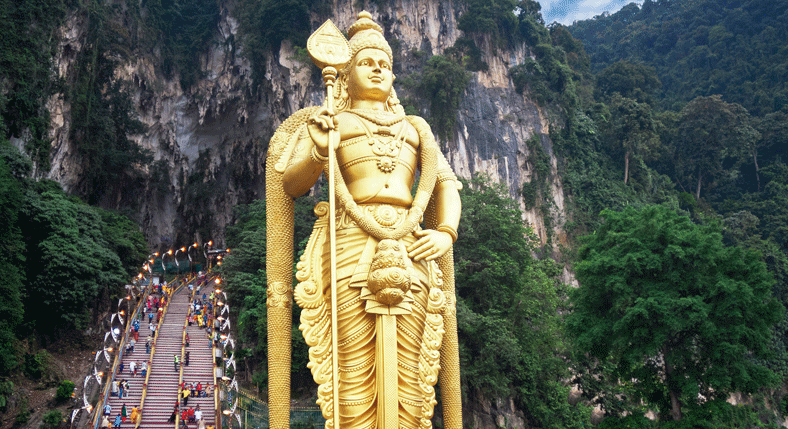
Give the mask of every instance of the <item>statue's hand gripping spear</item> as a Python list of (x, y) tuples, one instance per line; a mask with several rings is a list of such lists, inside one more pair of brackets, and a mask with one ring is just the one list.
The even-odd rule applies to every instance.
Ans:
[[(323, 80), (327, 90), (326, 103), (328, 114), (333, 119), (334, 113), (334, 106), (333, 87), (339, 70), (350, 61), (350, 48), (348, 42), (331, 20), (328, 20), (309, 37), (307, 44), (307, 50), (314, 63), (322, 69)], [(339, 429), (339, 398), (338, 341), (336, 265), (336, 213), (335, 170), (336, 160), (334, 144), (334, 133), (338, 131), (332, 127), (328, 132), (328, 157), (329, 211), (330, 266), (331, 296), (331, 323), (333, 407), (333, 429)]]

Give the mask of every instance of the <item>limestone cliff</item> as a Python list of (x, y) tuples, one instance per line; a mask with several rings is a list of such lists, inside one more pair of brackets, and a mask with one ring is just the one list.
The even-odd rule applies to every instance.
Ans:
[[(233, 206), (262, 197), (264, 189), (263, 166), (268, 141), (277, 125), (298, 109), (321, 102), (324, 94), (317, 70), (286, 41), (266, 58), (266, 78), (257, 93), (252, 93), (251, 64), (244, 54), (232, 0), (221, 3), (221, 19), (200, 61), (204, 77), (192, 88), (182, 89), (176, 76), (166, 80), (156, 68), (157, 53), (136, 52), (116, 69), (115, 76), (125, 82), (139, 117), (148, 130), (131, 138), (152, 152), (155, 162), (144, 171), (144, 191), (133, 197), (139, 220), (151, 245), (168, 246), (197, 240), (220, 239), (232, 215)], [(531, 153), (527, 142), (534, 135), (552, 164), (549, 205), (553, 222), (545, 226), (543, 211), (531, 209), (524, 215), (544, 242), (548, 236), (561, 237), (560, 226), (564, 211), (564, 196), (548, 134), (550, 125), (544, 110), (528, 97), (515, 92), (507, 70), (531, 54), (528, 46), (520, 45), (514, 50), (492, 48), (488, 40), (477, 38), (489, 70), (474, 73), (461, 102), (455, 135), (440, 143), (458, 175), (466, 178), (481, 171), (508, 184), (512, 196), (522, 200), (520, 189), (532, 176)], [(385, 28), (388, 37), (396, 39), (400, 61), (394, 72), (402, 74), (418, 67), (417, 51), (440, 54), (462, 36), (456, 22), (462, 11), (461, 1), (396, 0), (389, 2), (370, 2), (368, 9)], [(76, 189), (80, 179), (79, 158), (69, 138), (70, 104), (58, 93), (50, 98), (52, 148), (52, 167), (48, 177), (61, 183), (66, 190)], [(57, 73), (66, 80), (74, 67), (76, 55), (85, 43), (84, 24), (78, 16), (71, 16), (62, 28), (55, 62)], [(347, 28), (360, 10), (358, 1), (335, 0), (330, 17), (340, 28)], [(330, 16), (312, 15), (313, 29)], [(200, 194), (189, 189), (196, 181), (204, 185)], [(192, 225), (209, 225), (196, 232)]]

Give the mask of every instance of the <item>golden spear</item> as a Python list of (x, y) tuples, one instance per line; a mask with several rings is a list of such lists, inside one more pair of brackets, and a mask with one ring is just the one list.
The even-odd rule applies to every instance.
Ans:
[[(314, 63), (322, 69), (322, 75), (327, 91), (326, 102), (329, 116), (334, 117), (334, 107), (333, 86), (339, 70), (350, 61), (350, 48), (348, 42), (337, 27), (329, 19), (310, 36), (307, 42), (307, 50)], [(333, 143), (336, 130), (332, 128), (328, 133), (328, 152), (329, 216), (330, 257), (331, 305), (332, 365), (333, 408), (332, 412), (333, 428), (339, 429), (339, 384), (338, 351), (337, 295), (336, 272), (336, 218), (335, 173), (336, 158)]]

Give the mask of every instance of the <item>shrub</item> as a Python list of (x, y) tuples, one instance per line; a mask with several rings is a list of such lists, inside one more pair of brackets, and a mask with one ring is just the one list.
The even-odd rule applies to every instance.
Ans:
[(23, 370), (25, 375), (32, 380), (36, 380), (40, 379), (43, 375), (46, 364), (45, 352), (41, 352), (34, 354), (26, 353), (24, 359), (24, 366)]
[(56, 399), (58, 402), (62, 402), (70, 398), (74, 390), (75, 385), (72, 381), (68, 380), (60, 381), (56, 394)]
[(44, 428), (56, 428), (60, 427), (62, 420), (63, 422), (63, 417), (60, 411), (57, 410), (53, 410), (45, 414), (43, 418)]
[(428, 60), (424, 70), (419, 88), (422, 94), (426, 96), (430, 103), (431, 123), (437, 135), (446, 138), (453, 131), (456, 124), (457, 113), (462, 96), (467, 86), (470, 76), (461, 63), (447, 56), (435, 55)]

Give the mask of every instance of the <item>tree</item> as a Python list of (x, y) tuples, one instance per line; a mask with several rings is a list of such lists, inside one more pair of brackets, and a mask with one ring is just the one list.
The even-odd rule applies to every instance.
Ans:
[(29, 191), (22, 209), (24, 217), (21, 228), (26, 241), (26, 260), (25, 321), (36, 328), (38, 335), (56, 337), (69, 330), (86, 328), (92, 315), (91, 309), (99, 308), (101, 299), (122, 291), (122, 286), (127, 279), (120, 259), (106, 239), (107, 228), (97, 210), (74, 197), (67, 196), (56, 182), (41, 180)]
[(435, 131), (437, 136), (448, 139), (455, 128), (459, 106), (468, 83), (470, 75), (465, 69), (462, 63), (444, 55), (436, 55), (429, 58), (424, 68), (422, 79), (418, 86), (419, 91), (430, 101), (431, 124)]
[(757, 128), (761, 135), (761, 139), (756, 142), (751, 146), (750, 150), (753, 160), (759, 192), (761, 188), (760, 168), (758, 162), (758, 156), (761, 149), (763, 150), (762, 157), (769, 159), (780, 159), (779, 155), (783, 154), (788, 148), (788, 112), (779, 111), (765, 115), (758, 123)]
[(708, 399), (723, 398), (732, 391), (752, 392), (775, 381), (774, 373), (765, 367), (762, 360), (768, 356), (772, 325), (781, 319), (783, 308), (772, 296), (772, 278), (754, 251), (724, 245), (718, 227), (697, 225), (667, 206), (647, 206), (638, 210), (630, 207), (620, 212), (603, 211), (604, 224), (594, 233), (583, 238), (576, 272), (580, 287), (571, 293), (572, 312), (567, 319), (567, 325), (577, 347), (602, 362), (612, 362), (619, 382), (633, 385), (642, 398), (677, 420), (682, 418), (682, 406), (698, 403), (700, 395)]
[(744, 153), (751, 154), (757, 158), (757, 148), (756, 143), (761, 136), (752, 126), (749, 114), (740, 104), (724, 102), (718, 94), (708, 97), (698, 97), (689, 102), (682, 110), (676, 140), (677, 163), (681, 165), (686, 177), (696, 176), (696, 199), (700, 198), (701, 186), (704, 180), (709, 180), (719, 174), (724, 169), (723, 161), (726, 157), (731, 159), (739, 166)]
[[(237, 327), (242, 347), (250, 347), (248, 356), (243, 361), (250, 375), (260, 391), (264, 391), (267, 374), (267, 313), (266, 300), (267, 284), (265, 268), (266, 260), (266, 205), (264, 200), (255, 200), (250, 204), (237, 206), (234, 211), (235, 223), (227, 228), (226, 238), (228, 246), (234, 250), (225, 258), (220, 270), (226, 279), (226, 289), (231, 308), (238, 310)], [(305, 386), (312, 386), (312, 380), (308, 367), (308, 349), (298, 328), (300, 311), (297, 306), (293, 306), (292, 344), (294, 348), (292, 363), (293, 389), (297, 390)], [(295, 205), (294, 243), (297, 251), (302, 252), (310, 235), (315, 218), (313, 208), (317, 201), (316, 196), (308, 196), (297, 199)], [(299, 258), (300, 253), (294, 257)]]
[(629, 182), (630, 160), (643, 161), (652, 158), (660, 144), (658, 131), (659, 125), (649, 105), (645, 103), (640, 103), (633, 99), (624, 97), (617, 93), (610, 100), (611, 117), (607, 133), (614, 142), (621, 145), (624, 151), (624, 185)]
[(661, 87), (661, 83), (657, 77), (653, 67), (624, 61), (619, 61), (603, 70), (597, 77), (597, 88), (604, 93), (611, 95), (616, 92), (624, 97), (635, 99), (639, 102), (650, 102), (652, 95)]
[(517, 26), (518, 19), (515, 12), (519, 2), (515, 0), (471, 0), (467, 2), (467, 10), (459, 17), (457, 28), (466, 33), (484, 33), (491, 34), (494, 40), (500, 44), (504, 41), (511, 42), (515, 33)]
[(462, 190), (462, 216), (454, 249), (457, 292), (458, 327), (463, 387), (466, 392), (491, 397), (511, 397), (526, 416), (529, 427), (554, 428), (573, 428), (582, 426), (582, 409), (570, 407), (566, 400), (568, 389), (562, 381), (568, 378), (565, 361), (566, 347), (560, 327), (563, 285), (556, 280), (561, 270), (551, 259), (540, 260), (534, 257), (538, 240), (524, 223), (518, 205), (509, 195), (505, 185), (493, 183), (485, 176), (478, 175)]
[(67, 96), (72, 105), (70, 138), (80, 156), (81, 178), (78, 192), (89, 204), (118, 208), (124, 199), (129, 199), (135, 189), (139, 189), (142, 172), (141, 167), (152, 160), (151, 152), (129, 139), (129, 135), (142, 133), (146, 126), (136, 118), (134, 104), (123, 81), (115, 78), (115, 70), (121, 60), (128, 57), (129, 34), (118, 24), (111, 19), (112, 8), (96, 0), (90, 0), (84, 9), (86, 28), (86, 39), (90, 40), (76, 57), (73, 82), (68, 87)]
[(98, 208), (94, 208), (102, 218), (102, 233), (106, 241), (108, 246), (120, 259), (123, 268), (128, 276), (132, 277), (139, 272), (139, 262), (145, 260), (148, 253), (148, 248), (144, 237), (138, 226), (126, 216), (117, 212)]
[(20, 156), (18, 152), (4, 137), (0, 135), (0, 232), (3, 238), (0, 244), (0, 294), (3, 298), (0, 302), (0, 377), (10, 373), (16, 365), (16, 328), (23, 320), (23, 309), (22, 300), (24, 273), (21, 267), (24, 262), (24, 241), (18, 224), (19, 208), (23, 200), (23, 193), (21, 184), (6, 160), (13, 155)]

